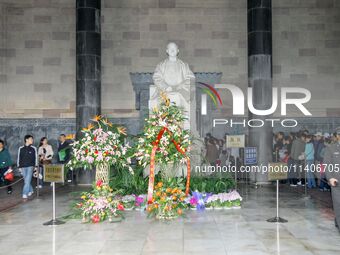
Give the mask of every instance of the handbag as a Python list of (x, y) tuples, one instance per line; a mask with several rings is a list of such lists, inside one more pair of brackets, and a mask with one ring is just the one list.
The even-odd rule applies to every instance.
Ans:
[(14, 174), (12, 169), (7, 170), (4, 174), (4, 179), (10, 182), (14, 181)]

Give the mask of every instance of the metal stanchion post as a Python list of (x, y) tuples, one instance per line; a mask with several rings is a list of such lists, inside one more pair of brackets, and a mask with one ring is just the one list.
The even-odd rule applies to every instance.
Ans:
[(52, 216), (52, 220), (49, 221), (44, 223), (43, 225), (60, 225), (66, 223), (57, 219), (56, 218), (56, 207), (55, 190), (55, 182), (52, 182), (52, 210), (53, 208)]
[(280, 227), (278, 223), (277, 226), (275, 227), (277, 227), (276, 231), (277, 233), (276, 238), (277, 236), (277, 254), (280, 255), (280, 234), (279, 229)]
[[(308, 169), (306, 160), (305, 159), (304, 170), (304, 176), (305, 180), (304, 187), (304, 199), (308, 199), (310, 198), (308, 194), (307, 186), (308, 182), (307, 177), (307, 172), (309, 169)], [(307, 170), (306, 169), (307, 166)]]
[(235, 156), (235, 190), (237, 190), (237, 159)]
[(279, 180), (276, 180), (276, 217), (271, 218), (266, 221), (269, 222), (284, 223), (288, 222), (288, 221), (284, 219), (279, 216)]
[(37, 199), (40, 199), (41, 195), (40, 194), (40, 166), (38, 166), (37, 181)]

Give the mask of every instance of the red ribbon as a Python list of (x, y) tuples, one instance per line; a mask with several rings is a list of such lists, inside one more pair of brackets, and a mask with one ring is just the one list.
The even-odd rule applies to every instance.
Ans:
[[(155, 160), (156, 152), (158, 148), (158, 145), (165, 131), (167, 131), (172, 137), (172, 133), (165, 127), (163, 127), (158, 134), (157, 137), (156, 141), (153, 142), (153, 146), (152, 151), (150, 157), (150, 170), (148, 188), (148, 194), (147, 198), (148, 200), (148, 204), (151, 204), (152, 202), (154, 186), (154, 180), (155, 174), (154, 176), (155, 166)], [(188, 157), (186, 155), (184, 150), (181, 149), (179, 144), (173, 139), (171, 139), (171, 140), (175, 146), (175, 147), (182, 155), (186, 156), (186, 158), (187, 164), (187, 175), (186, 190), (185, 194), (187, 195), (189, 194), (190, 184), (190, 168), (191, 170), (190, 162), (190, 158)]]

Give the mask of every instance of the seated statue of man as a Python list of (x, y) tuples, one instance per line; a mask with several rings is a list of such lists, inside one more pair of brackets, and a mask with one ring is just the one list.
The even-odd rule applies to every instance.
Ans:
[(154, 85), (150, 86), (150, 94), (149, 109), (151, 109), (159, 104), (160, 93), (165, 92), (172, 103), (173, 101), (176, 105), (182, 108), (186, 112), (183, 114), (187, 115), (188, 119), (184, 124), (184, 129), (190, 129), (189, 122), (196, 119), (192, 116), (192, 109), (190, 103), (195, 104), (194, 98), (192, 98), (193, 92), (190, 85), (195, 78), (194, 74), (190, 69), (188, 64), (184, 62), (177, 57), (179, 52), (178, 46), (175, 43), (171, 42), (167, 45), (166, 51), (168, 55), (168, 58), (158, 64), (155, 70), (153, 77)]

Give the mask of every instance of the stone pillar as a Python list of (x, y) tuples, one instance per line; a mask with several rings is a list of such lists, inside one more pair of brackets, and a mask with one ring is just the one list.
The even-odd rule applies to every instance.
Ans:
[(76, 3), (76, 123), (77, 133), (82, 128), (88, 125), (90, 119), (101, 113), (101, 39), (100, 18), (101, 0), (77, 0)]
[[(101, 17), (101, 0), (76, 0), (76, 129), (78, 136), (80, 130), (88, 125), (89, 121), (96, 115), (101, 114)], [(90, 184), (94, 180), (93, 171), (80, 170), (77, 182), (84, 184)]]
[[(253, 87), (253, 102), (255, 109), (261, 110), (269, 109), (272, 104), (272, 9), (271, 0), (248, 0), (247, 11), (248, 9), (248, 75), (249, 87)], [(270, 125), (266, 125), (261, 128), (249, 128), (249, 142), (250, 146), (255, 146), (258, 150), (258, 165), (267, 165), (272, 159), (272, 128)], [(258, 183), (264, 183), (268, 181), (267, 174), (265, 173), (250, 174), (251, 181)], [(256, 116), (249, 112), (249, 119), (264, 119), (270, 116)]]

